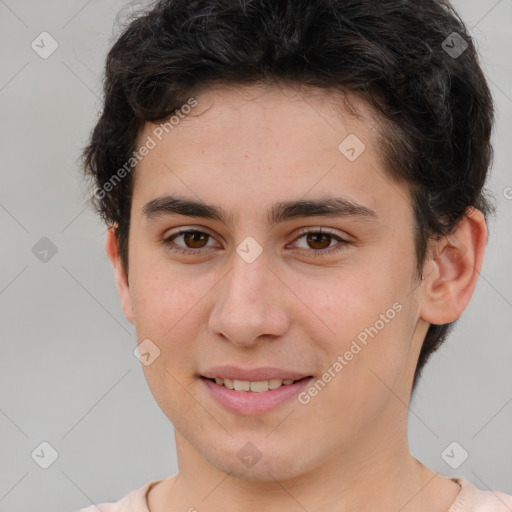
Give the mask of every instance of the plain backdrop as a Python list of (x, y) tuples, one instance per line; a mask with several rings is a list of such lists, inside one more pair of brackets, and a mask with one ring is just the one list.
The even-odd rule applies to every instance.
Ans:
[[(78, 157), (97, 118), (100, 106), (104, 57), (120, 28), (115, 19), (122, 6), (127, 16), (136, 4), (114, 0), (34, 1), (0, 0), (0, 42), (2, 65), (0, 70), (1, 148), (0, 224), (2, 229), (0, 291), (1, 325), (0, 386), (0, 512), (63, 512), (103, 501), (115, 501), (146, 482), (172, 475), (177, 469), (172, 426), (154, 403), (133, 350), (136, 344), (133, 327), (122, 314), (112, 271), (104, 251), (105, 228), (86, 203), (85, 189), (78, 166)], [(447, 476), (464, 476), (480, 488), (512, 493), (512, 270), (512, 170), (512, 57), (512, 0), (458, 0), (455, 6), (475, 37), (497, 109), (494, 165), (489, 185), (498, 206), (497, 218), (490, 223), (491, 236), (481, 277), (470, 305), (446, 344), (432, 357), (410, 408), (410, 444), (413, 454), (431, 468)], [(447, 462), (446, 452), (459, 462), (467, 455), (467, 459), (453, 470)], [(41, 57), (55, 46), (59, 47), (47, 58)], [(40, 467), (58, 457), (46, 470)]]

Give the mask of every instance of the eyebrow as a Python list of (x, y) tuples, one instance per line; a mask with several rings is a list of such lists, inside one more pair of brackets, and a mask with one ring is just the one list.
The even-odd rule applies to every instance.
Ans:
[[(347, 198), (331, 196), (312, 200), (302, 200), (278, 202), (267, 210), (267, 220), (270, 225), (275, 225), (295, 218), (306, 217), (353, 217), (365, 220), (379, 220), (376, 212)], [(175, 195), (168, 195), (151, 200), (145, 204), (142, 211), (144, 216), (149, 219), (175, 214), (185, 216), (205, 218), (219, 221), (225, 224), (233, 223), (233, 215), (229, 214), (221, 207)]]

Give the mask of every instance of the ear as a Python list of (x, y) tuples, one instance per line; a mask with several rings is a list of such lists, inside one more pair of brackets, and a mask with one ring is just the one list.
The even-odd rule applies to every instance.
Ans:
[(421, 318), (431, 324), (441, 325), (453, 322), (460, 317), (467, 306), (475, 288), (481, 269), (485, 247), (488, 237), (487, 227), (482, 212), (474, 208), (469, 208), (453, 233), (435, 242), (428, 260), (425, 265), (424, 298), (420, 311)]
[(106, 242), (106, 253), (114, 268), (116, 278), (116, 282), (122, 305), (123, 312), (128, 320), (133, 324), (133, 313), (131, 295), (129, 285), (128, 277), (125, 271), (119, 252), (119, 244), (114, 225), (110, 226), (107, 231)]

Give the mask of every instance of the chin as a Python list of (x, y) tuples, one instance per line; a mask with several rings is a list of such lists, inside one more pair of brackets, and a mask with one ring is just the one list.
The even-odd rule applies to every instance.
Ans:
[(289, 462), (274, 460), (261, 460), (252, 467), (245, 467), (237, 460), (233, 460), (229, 462), (225, 460), (215, 460), (211, 461), (218, 470), (233, 477), (238, 479), (256, 482), (262, 482), (285, 481), (300, 476), (300, 468), (290, 467)]
[[(289, 480), (299, 476), (307, 470), (307, 461), (296, 456), (301, 450), (286, 447), (283, 442), (274, 447), (263, 437), (259, 443), (256, 439), (253, 443), (230, 439), (230, 442), (224, 445), (224, 449), (217, 449), (213, 453), (210, 448), (216, 444), (214, 443), (205, 447), (197, 447), (198, 450), (209, 463), (218, 470), (235, 478), (250, 481), (268, 482)], [(256, 446), (261, 447), (260, 451)]]

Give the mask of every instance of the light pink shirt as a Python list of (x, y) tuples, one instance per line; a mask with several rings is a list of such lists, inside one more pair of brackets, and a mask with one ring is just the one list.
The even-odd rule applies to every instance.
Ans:
[[(462, 487), (456, 499), (447, 512), (512, 512), (512, 496), (500, 492), (490, 491), (484, 491), (477, 488), (468, 480), (462, 477), (451, 478)], [(154, 481), (146, 484), (140, 488), (131, 492), (119, 501), (115, 503), (106, 503), (95, 505), (79, 510), (79, 512), (150, 512), (147, 505), (146, 496), (151, 487), (161, 481)]]

